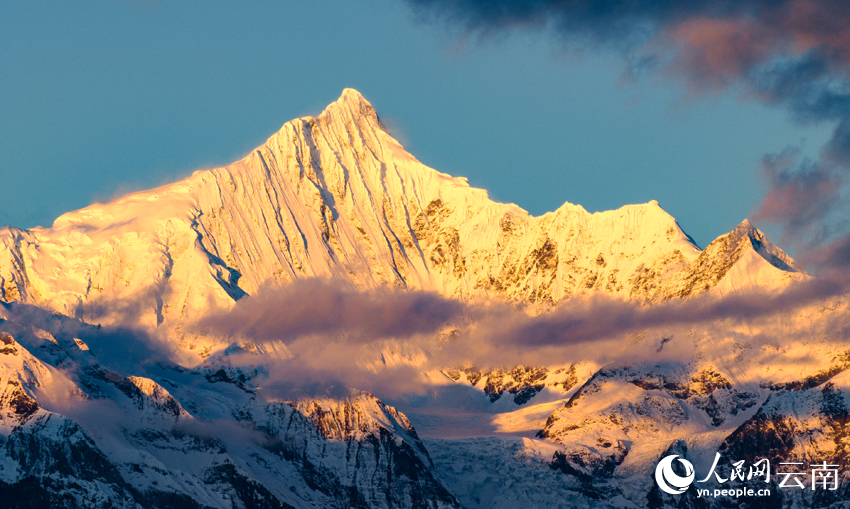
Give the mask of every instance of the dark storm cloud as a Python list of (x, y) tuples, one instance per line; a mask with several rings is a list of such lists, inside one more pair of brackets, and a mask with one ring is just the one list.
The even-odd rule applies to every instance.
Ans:
[(684, 81), (694, 94), (711, 93), (732, 87), (745, 97), (786, 109), (798, 123), (830, 122), (838, 125), (817, 161), (797, 161), (796, 166), (788, 162), (788, 153), (766, 157), (764, 172), (769, 189), (757, 212), (759, 218), (782, 226), (787, 236), (806, 249), (839, 237), (847, 227), (834, 217), (849, 212), (840, 191), (847, 188), (850, 165), (850, 2), (843, 0), (666, 0), (647, 1), (559, 0), (405, 0), (421, 18), (444, 22), (474, 35), (488, 36), (517, 29), (548, 29), (562, 38), (567, 46), (615, 49), (626, 57), (628, 76), (637, 68)]
[(660, 53), (659, 42), (672, 43), (676, 52), (674, 63), (681, 70), (722, 84), (724, 77), (735, 78), (778, 56), (813, 54), (824, 64), (846, 64), (850, 53), (850, 35), (847, 31), (850, 5), (842, 0), (667, 0), (646, 1), (638, 0), (405, 0), (422, 19), (440, 20), (470, 32), (486, 34), (518, 28), (550, 28), (568, 41), (584, 42), (641, 50), (647, 54)]
[(824, 221), (840, 203), (839, 190), (842, 183), (841, 176), (825, 168), (820, 162), (802, 160), (798, 149), (789, 149), (782, 153), (763, 157), (761, 172), (769, 188), (754, 216), (755, 221), (763, 220), (787, 225), (785, 240), (796, 241), (804, 236), (810, 239), (821, 240), (829, 236), (828, 224)]

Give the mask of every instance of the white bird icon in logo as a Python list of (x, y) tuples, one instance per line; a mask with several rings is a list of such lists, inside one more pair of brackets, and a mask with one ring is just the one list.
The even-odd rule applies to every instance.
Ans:
[(679, 458), (679, 462), (684, 466), (686, 476), (682, 477), (673, 472), (673, 460), (679, 457), (676, 455), (670, 455), (665, 457), (658, 463), (655, 473), (655, 478), (658, 485), (661, 490), (669, 494), (677, 495), (685, 492), (694, 480), (695, 474), (693, 466), (689, 461)]

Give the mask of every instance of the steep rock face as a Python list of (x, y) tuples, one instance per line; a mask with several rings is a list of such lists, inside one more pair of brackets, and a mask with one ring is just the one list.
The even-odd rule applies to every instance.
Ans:
[(74, 422), (60, 415), (42, 411), (16, 428), (8, 435), (0, 437), (0, 442), (3, 446), (0, 485), (0, 497), (12, 507), (59, 507), (63, 508), (96, 507), (135, 507), (132, 489), (124, 480), (117, 469), (99, 449), (92, 439)]
[(8, 332), (0, 332), (0, 410), (0, 498), (11, 507), (134, 507), (130, 488), (123, 480), (115, 467), (99, 449), (92, 439), (78, 424), (63, 416), (44, 409), (37, 399), (43, 396), (49, 405), (59, 400), (74, 400), (82, 394), (64, 374), (36, 358)]
[(65, 378), (54, 369), (35, 358), (7, 332), (0, 332), (0, 433), (8, 433), (34, 416), (43, 412), (37, 401), (38, 391), (46, 385), (54, 385), (55, 378)]
[(272, 439), (270, 450), (296, 463), (303, 476), (314, 484), (314, 488), (335, 494), (337, 507), (455, 507), (457, 502), (436, 477), (429, 455), (406, 416), (367, 393), (352, 390), (347, 398), (341, 399), (324, 398), (301, 400), (295, 403), (271, 403), (252, 411), (258, 427)]
[(734, 387), (727, 378), (710, 365), (699, 367), (677, 363), (667, 363), (662, 365), (644, 365), (632, 367), (610, 367), (598, 371), (580, 388), (575, 392), (561, 409), (550, 416), (540, 435), (561, 443), (570, 443), (575, 436), (585, 443), (608, 444), (601, 448), (606, 449), (619, 442), (633, 442), (640, 438), (670, 435), (678, 427), (692, 425), (718, 427), (730, 416), (736, 416), (758, 405), (764, 398), (763, 394), (748, 392)]
[[(653, 202), (592, 214), (572, 203), (536, 218), (515, 205), (492, 202), (484, 190), (471, 188), (463, 178), (453, 178), (422, 165), (384, 130), (374, 109), (358, 92), (348, 89), (319, 116), (293, 120), (246, 157), (226, 167), (197, 172), (188, 179), (148, 191), (130, 194), (109, 204), (97, 204), (59, 217), (50, 228), (0, 228), (0, 298), (31, 303), (94, 323), (119, 322), (151, 329), (164, 325), (170, 336), (205, 357), (210, 351), (184, 325), (231, 304), (266, 283), (284, 284), (298, 277), (324, 276), (346, 278), (366, 287), (385, 284), (435, 291), (462, 298), (491, 294), (547, 307), (571, 296), (599, 292), (641, 299), (690, 295), (717, 285), (741, 258), (737, 232), (721, 246), (701, 253), (672, 217)], [(798, 270), (792, 261), (752, 230), (745, 233), (758, 257), (785, 274)], [(746, 267), (732, 286), (749, 284)]]
[[(265, 401), (262, 390), (254, 385), (254, 371), (210, 362), (191, 371), (174, 365), (155, 366), (153, 377), (121, 376), (102, 365), (83, 340), (67, 335), (68, 329), (85, 334), (92, 341), (115, 341), (112, 337), (63, 317), (52, 317), (56, 326), (52, 333), (10, 320), (0, 321), (0, 388), (0, 499), (14, 503), (11, 507), (100, 507), (279, 508), (318, 505), (324, 507), (457, 507), (457, 502), (437, 478), (429, 455), (406, 416), (369, 394), (353, 391), (345, 398), (301, 399), (297, 403)], [(5, 330), (16, 331), (17, 339)]]
[[(772, 393), (755, 415), (730, 434), (720, 446), (720, 452), (725, 456), (750, 463), (762, 458), (769, 458), (774, 465), (781, 462), (798, 463), (802, 465), (777, 466), (774, 487), (783, 477), (777, 472), (805, 472), (797, 479), (807, 487), (803, 490), (793, 488), (777, 490), (787, 505), (826, 507), (847, 499), (850, 489), (848, 483), (850, 476), (845, 467), (850, 456), (850, 437), (847, 432), (850, 421), (850, 374), (845, 371), (812, 388), (803, 382), (786, 389)], [(839, 477), (837, 490), (811, 489), (811, 465), (824, 463), (835, 466)], [(796, 486), (793, 480), (788, 485)]]
[(578, 376), (575, 364), (569, 366), (551, 367), (540, 367), (518, 366), (509, 370), (500, 369), (486, 370), (482, 371), (472, 367), (460, 369), (446, 369), (442, 372), (454, 382), (481, 388), (490, 402), (495, 402), (508, 395), (516, 405), (523, 405), (530, 401), (537, 393), (548, 387), (563, 393), (570, 391), (578, 382)]
[(751, 391), (752, 387), (732, 379), (705, 361), (688, 363), (680, 362), (646, 363), (630, 366), (610, 366), (599, 370), (574, 392), (563, 406), (549, 416), (537, 437), (562, 445), (551, 457), (550, 466), (578, 484), (573, 490), (591, 499), (601, 500), (624, 496), (637, 505), (646, 504), (646, 496), (652, 494), (654, 484), (650, 475), (664, 447), (684, 437), (699, 444), (699, 449), (709, 449), (753, 414), (769, 393), (763, 389)]
[[(756, 343), (730, 354), (716, 342), (687, 363), (683, 360), (606, 366), (589, 376), (549, 417), (537, 437), (559, 445), (547, 461), (551, 468), (565, 476), (565, 491), (576, 495), (576, 506), (601, 507), (645, 506), (652, 507), (731, 507), (730, 498), (697, 497), (696, 488), (770, 488), (771, 496), (738, 499), (735, 503), (743, 507), (832, 507), (846, 498), (849, 479), (844, 467), (848, 457), (847, 423), (850, 398), (847, 351), (835, 349), (837, 338), (795, 345), (789, 341), (782, 363), (770, 365), (772, 347)], [(653, 476), (658, 460), (673, 453), (691, 461), (700, 478), (707, 474), (717, 451), (721, 454), (717, 473), (729, 481), (733, 462), (745, 461), (744, 469), (761, 459), (770, 460), (772, 476), (768, 484), (761, 478), (719, 484), (713, 481), (695, 486), (682, 495), (670, 496), (659, 490)], [(839, 466), (839, 490), (811, 489), (811, 465), (825, 463)], [(777, 488), (784, 471), (809, 472), (804, 488)], [(443, 466), (452, 461), (447, 449), (437, 453)], [(797, 470), (780, 462), (804, 463)], [(801, 355), (809, 361), (786, 362)], [(464, 501), (468, 493), (459, 490), (458, 497)]]

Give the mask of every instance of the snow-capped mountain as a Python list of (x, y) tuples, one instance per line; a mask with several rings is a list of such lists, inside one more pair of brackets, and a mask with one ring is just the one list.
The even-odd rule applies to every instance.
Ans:
[(343, 277), (366, 287), (385, 284), (436, 291), (456, 298), (495, 295), (518, 301), (551, 305), (575, 295), (599, 292), (646, 300), (691, 295), (719, 286), (723, 290), (751, 284), (779, 284), (802, 274), (795, 264), (746, 222), (702, 252), (656, 201), (593, 214), (569, 202), (553, 212), (535, 218), (515, 205), (492, 202), (484, 190), (471, 188), (464, 178), (453, 178), (422, 165), (386, 132), (371, 105), (356, 91), (348, 89), (320, 115), (289, 121), (263, 145), (233, 165), (197, 173), (182, 181), (62, 215), (50, 228), (0, 229), (0, 297), (7, 301), (22, 301), (94, 323), (131, 323), (147, 329), (164, 329), (190, 349), (209, 347), (202, 339), (187, 336), (183, 325), (255, 292), (261, 285), (317, 276)]
[[(766, 453), (795, 459), (815, 451), (829, 461), (843, 459), (848, 341), (841, 335), (846, 304), (839, 298), (746, 322), (720, 319), (698, 324), (661, 325), (635, 330), (601, 352), (564, 346), (573, 361), (476, 367), (463, 359), (435, 366), (425, 346), (407, 344), (378, 352), (379, 363), (350, 362), (373, 374), (391, 363), (418, 370), (431, 382), (422, 395), (394, 395), (404, 412), (357, 387), (282, 398), (273, 372), (300, 362), (282, 341), (260, 342), (202, 331), (196, 324), (246, 303), (263, 290), (314, 277), (341, 279), (362, 290), (381, 287), (435, 292), (460, 302), (508, 302), (533, 317), (600, 295), (646, 308), (702, 298), (722, 299), (756, 290), (772, 296), (811, 276), (746, 220), (701, 250), (656, 201), (593, 214), (570, 203), (536, 218), (516, 205), (493, 202), (482, 189), (422, 165), (387, 133), (370, 103), (349, 88), (319, 116), (294, 119), (239, 162), (200, 172), (182, 181), (64, 214), (49, 228), (0, 228), (0, 495), (14, 507), (556, 507), (634, 507), (713, 503), (659, 494), (651, 475), (659, 456), (675, 449), (702, 471), (717, 450), (743, 458)], [(442, 330), (438, 344), (451, 343), (458, 329)], [(812, 499), (824, 506), (838, 499)], [(752, 449), (762, 439), (768, 449)]]

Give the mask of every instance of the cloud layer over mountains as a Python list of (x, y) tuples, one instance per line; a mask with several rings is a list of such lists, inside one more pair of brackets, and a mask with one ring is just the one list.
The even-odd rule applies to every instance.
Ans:
[[(463, 302), (433, 293), (382, 288), (361, 290), (344, 281), (317, 279), (298, 280), (280, 288), (266, 287), (256, 294), (242, 299), (230, 310), (224, 310), (198, 322), (197, 331), (231, 341), (266, 343), (278, 341), (285, 343), (292, 358), (284, 359), (272, 372), (266, 389), (276, 388), (287, 397), (327, 394), (353, 385), (390, 398), (424, 389), (423, 373), (451, 366), (476, 366), (480, 368), (508, 368), (519, 365), (547, 365), (588, 360), (601, 363), (633, 361), (645, 354), (656, 360), (663, 346), (669, 355), (678, 355), (677, 349), (690, 348), (684, 341), (665, 341), (657, 353), (621, 349), (635, 333), (682, 338), (688, 331), (728, 331), (745, 325), (770, 336), (780, 330), (773, 326), (778, 318), (811, 308), (850, 291), (850, 279), (842, 275), (826, 278), (813, 278), (793, 283), (781, 293), (756, 290), (721, 297), (711, 294), (684, 300), (671, 300), (650, 305), (601, 295), (573, 301), (534, 316), (507, 302)], [(256, 361), (252, 356), (244, 357), (247, 366)]]

